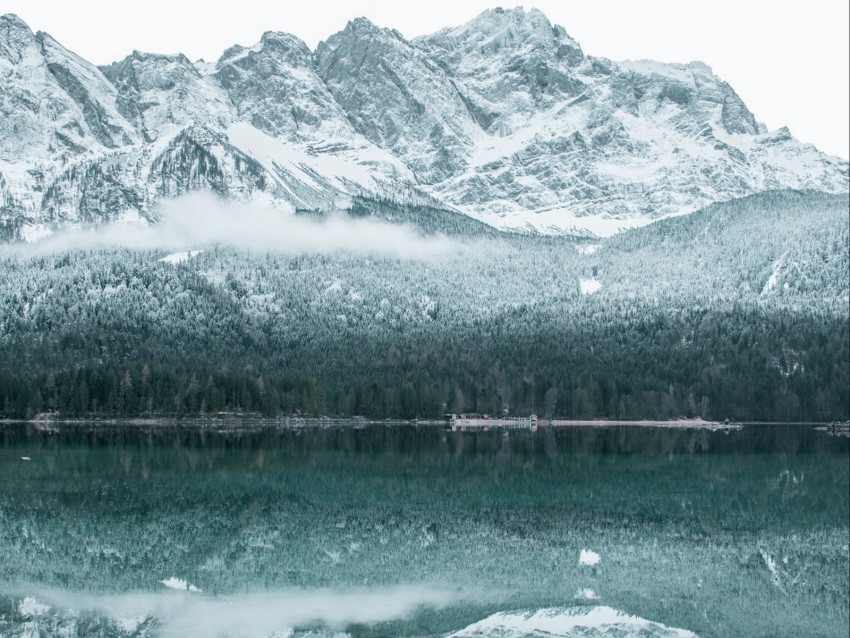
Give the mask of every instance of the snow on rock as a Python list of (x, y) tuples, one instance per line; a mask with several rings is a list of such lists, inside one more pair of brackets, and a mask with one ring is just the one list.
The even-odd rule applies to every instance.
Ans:
[(353, 131), (345, 137), (334, 138), (335, 144), (299, 143), (275, 138), (250, 124), (238, 122), (227, 129), (228, 138), (233, 145), (247, 155), (256, 159), (274, 178), (281, 189), (287, 192), (291, 201), (302, 207), (320, 207), (344, 203), (352, 192), (382, 192), (398, 181), (413, 181), (413, 175), (402, 162), (386, 151), (373, 147), (364, 139)]
[(772, 264), (772, 271), (762, 290), (762, 296), (766, 295), (774, 289), (779, 281), (780, 277), (788, 251), (786, 251)]
[(781, 591), (785, 592), (782, 582), (781, 575), (775, 559), (765, 548), (759, 548), (760, 554), (767, 568), (771, 575), (771, 580), (774, 586), (775, 586)]
[(325, 289), (325, 293), (338, 293), (342, 291), (342, 281), (339, 279), (334, 279)]
[(318, 45), (315, 54), (317, 72), (336, 102), (342, 107), (356, 131), (375, 145), (388, 150), (406, 164), (423, 184), (435, 184), (465, 169), (468, 155), (481, 131), (452, 80), (429, 55), (403, 38), (398, 32), (378, 27), (365, 18), (358, 18), (349, 22), (345, 28)]
[(140, 616), (126, 617), (119, 616), (115, 619), (119, 627), (128, 634), (133, 635), (144, 635), (144, 630), (139, 631), (140, 628), (149, 617), (145, 615), (138, 615)]
[(565, 233), (583, 237), (598, 238), (610, 237), (622, 231), (647, 225), (655, 221), (651, 217), (625, 218), (577, 214), (576, 210), (559, 207), (536, 211), (524, 210), (520, 204), (505, 203), (503, 212), (496, 216), (480, 215), (476, 211), (464, 210), (468, 214), (496, 227), (506, 230), (527, 231), (549, 234)]
[(592, 550), (582, 549), (580, 553), (579, 560), (579, 566), (594, 566), (600, 563), (601, 559), (600, 555)]
[(202, 76), (196, 67), (182, 54), (172, 55), (151, 54), (136, 51), (122, 60), (100, 69), (118, 91), (117, 105), (119, 110), (145, 140), (152, 141), (164, 135), (172, 135), (187, 126), (206, 121), (216, 127), (226, 127), (233, 119), (234, 109), (222, 88), (218, 83)]
[[(454, 203), (464, 212), (498, 227), (521, 228), (528, 226), (545, 233), (553, 228), (590, 230), (600, 236), (616, 233), (618, 224), (639, 225), (658, 218), (690, 212), (710, 202), (803, 181), (820, 190), (847, 190), (848, 165), (795, 141), (787, 132), (767, 133), (732, 88), (703, 63), (671, 64), (647, 61), (617, 63), (586, 55), (561, 27), (551, 25), (539, 11), (487, 11), (463, 27), (442, 30), (414, 41), (449, 74), (483, 131), (469, 151), (469, 165), (432, 187), (434, 194)], [(590, 228), (601, 221), (603, 233)]]

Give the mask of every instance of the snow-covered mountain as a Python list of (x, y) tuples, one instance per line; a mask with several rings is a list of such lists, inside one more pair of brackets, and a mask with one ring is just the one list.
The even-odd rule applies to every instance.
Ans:
[(829, 191), (847, 190), (847, 163), (828, 158), (811, 146), (798, 144), (785, 129), (768, 134), (729, 85), (716, 77), (705, 63), (665, 64), (647, 61), (617, 63), (585, 55), (579, 45), (560, 27), (551, 25), (541, 11), (495, 10), (486, 12), (462, 27), (444, 30), (415, 41), (451, 78), (485, 134), (469, 152), (467, 166), (434, 187), (438, 193), (473, 214), (511, 224), (522, 218), (534, 226), (568, 227), (571, 216), (637, 220), (693, 211), (695, 205), (774, 188), (810, 188)]
[(466, 24), (411, 41), (360, 17), (312, 51), (294, 35), (268, 32), (252, 47), (230, 47), (216, 63), (191, 62), (184, 56), (134, 53), (123, 60), (99, 69), (10, 14), (0, 20), (0, 236), (34, 238), (56, 225), (119, 219), (155, 219), (158, 201), (196, 189), (209, 189), (228, 197), (259, 200), (283, 210), (346, 207), (354, 195), (379, 196), (455, 209), (498, 227), (606, 234), (662, 217), (690, 212), (708, 203), (778, 188), (848, 191), (848, 163), (795, 140), (786, 128), (768, 133), (729, 85), (702, 63), (615, 62), (586, 55), (577, 42), (538, 11), (493, 9)]

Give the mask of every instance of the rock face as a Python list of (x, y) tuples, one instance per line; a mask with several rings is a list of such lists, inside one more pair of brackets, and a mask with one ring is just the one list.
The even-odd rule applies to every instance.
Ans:
[(44, 34), (35, 34), (13, 14), (0, 19), (0, 237), (32, 238), (54, 225), (128, 218), (155, 219), (158, 201), (200, 188), (237, 198), (258, 198), (283, 210), (345, 206), (352, 195), (368, 194), (453, 208), (499, 227), (606, 234), (620, 228), (690, 211), (711, 202), (782, 187), (839, 192), (848, 190), (848, 163), (795, 140), (786, 129), (767, 132), (729, 85), (702, 63), (615, 62), (587, 55), (562, 27), (552, 25), (540, 11), (493, 9), (466, 24), (411, 41), (360, 17), (312, 51), (292, 35), (267, 32), (254, 47), (230, 47), (215, 64), (192, 63), (183, 55), (166, 56), (136, 52), (121, 61), (98, 69)]
[(346, 116), (315, 71), (311, 52), (302, 41), (289, 34), (266, 32), (257, 46), (250, 48), (235, 46), (225, 52), (216, 64), (214, 77), (227, 93), (236, 110), (238, 118), (273, 137), (294, 141), (303, 141), (320, 144), (335, 140), (342, 143), (354, 137), (354, 131)]
[(12, 15), (0, 16), (0, 70), (3, 80), (0, 90), (0, 113), (2, 125), (0, 132), (0, 161), (7, 163), (30, 162), (61, 162), (86, 151), (118, 148), (135, 142), (132, 129), (115, 108), (117, 93), (114, 87), (96, 68), (66, 50), (46, 34), (33, 34), (21, 20)]
[(331, 93), (345, 111), (356, 130), (373, 143), (401, 158), (414, 173), (420, 183), (431, 185), (438, 183), (466, 167), (466, 154), (480, 133), (470, 113), (451, 80), (422, 50), (405, 41), (399, 33), (376, 27), (367, 20), (360, 18), (349, 23), (345, 29), (319, 45), (316, 54), (317, 69)]
[(131, 124), (143, 140), (150, 142), (191, 125), (206, 125), (220, 129), (225, 128), (234, 120), (234, 109), (224, 90), (213, 78), (204, 76), (184, 55), (155, 55), (134, 51), (131, 55), (121, 61), (99, 69), (118, 91), (116, 106), (121, 115)]

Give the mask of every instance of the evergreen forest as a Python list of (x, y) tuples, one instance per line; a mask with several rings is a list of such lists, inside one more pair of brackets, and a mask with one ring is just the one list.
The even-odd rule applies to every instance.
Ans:
[[(0, 251), (0, 417), (20, 419), (51, 411), (66, 417), (184, 417), (233, 413), (280, 417), (296, 415), (382, 418), (438, 418), (447, 413), (531, 414), (557, 418), (664, 419), (695, 417), (749, 421), (828, 421), (848, 419), (850, 340), (848, 277), (848, 197), (781, 190), (712, 205), (689, 216), (668, 219), (606, 239), (500, 233), (450, 211), (361, 198), (343, 215), (406, 224), (422, 237), (442, 236), (453, 248), (438, 255), (402, 257), (355, 251), (321, 254), (245, 250), (216, 244), (184, 260), (162, 260), (167, 251), (110, 247), (39, 250), (37, 245), (5, 245)], [(303, 210), (300, 214), (323, 220), (330, 214)]]

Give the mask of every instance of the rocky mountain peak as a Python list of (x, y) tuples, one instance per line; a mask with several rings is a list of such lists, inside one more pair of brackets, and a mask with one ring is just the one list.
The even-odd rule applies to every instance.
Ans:
[(116, 109), (117, 91), (97, 67), (67, 49), (48, 34), (38, 31), (35, 38), (48, 69), (53, 78), (81, 111), (85, 124), (94, 138), (106, 148), (115, 148), (133, 143), (135, 135), (132, 129)]
[(532, 9), (527, 12), (520, 7), (508, 9), (497, 8), (484, 11), (472, 20), (458, 27), (444, 29), (432, 35), (419, 38), (418, 41), (450, 49), (460, 49), (468, 53), (474, 51), (491, 55), (506, 51), (521, 50), (527, 55), (535, 49), (539, 49), (566, 61), (572, 65), (578, 64), (584, 57), (580, 45), (568, 35), (562, 26), (553, 26), (546, 16), (537, 9)]
[(187, 57), (182, 54), (160, 54), (148, 53), (135, 50), (121, 61), (100, 68), (102, 72), (115, 84), (130, 84), (135, 91), (158, 90), (171, 90), (180, 82), (184, 82), (191, 78), (200, 78), (200, 73)]
[(315, 71), (312, 52), (302, 40), (289, 34), (278, 32), (265, 32), (259, 43), (251, 47), (232, 47), (218, 60), (214, 77), (227, 93), (240, 118), (269, 135), (290, 140), (327, 141), (334, 138), (338, 141), (351, 137), (353, 131), (345, 116)]
[(312, 65), (312, 52), (302, 40), (290, 33), (267, 31), (262, 36), (258, 43), (250, 47), (235, 45), (227, 49), (215, 64), (218, 70), (229, 64), (234, 64), (245, 58), (258, 59), (258, 56), (275, 59), (288, 65), (308, 67)]
[(22, 20), (11, 14), (0, 18), (0, 71), (3, 81), (0, 91), (0, 160), (15, 161), (22, 157), (34, 157), (41, 161), (61, 161), (93, 151), (116, 148), (133, 143), (133, 131), (115, 109), (115, 92), (96, 67), (69, 51), (48, 35), (41, 32), (34, 34)]
[(348, 23), (345, 29), (319, 44), (315, 55), (317, 72), (356, 130), (370, 141), (402, 158), (424, 184), (442, 180), (463, 166), (464, 151), (475, 137), (477, 127), (461, 97), (445, 72), (418, 48), (409, 43), (397, 32), (379, 28), (362, 17)]
[(653, 99), (658, 108), (665, 104), (671, 104), (689, 113), (702, 123), (719, 115), (719, 125), (728, 133), (755, 135), (762, 131), (759, 123), (730, 85), (714, 75), (710, 65), (697, 61), (686, 64), (662, 63), (647, 60), (619, 62), (618, 66), (635, 88), (638, 101), (644, 103), (649, 98)]
[(24, 48), (33, 45), (34, 35), (27, 24), (16, 15), (11, 13), (0, 16), (0, 58), (4, 59), (13, 64), (17, 64), (21, 62)]
[(373, 39), (390, 38), (406, 42), (401, 33), (394, 29), (379, 27), (365, 17), (358, 17), (349, 21), (344, 29), (338, 34), (342, 37), (354, 37), (361, 38), (365, 37)]
[(532, 9), (527, 12), (521, 7), (507, 9), (497, 8), (486, 10), (462, 26), (450, 29), (450, 33), (455, 37), (472, 32), (476, 32), (486, 36), (491, 36), (502, 33), (506, 30), (511, 30), (513, 34), (534, 34), (546, 36), (551, 36), (553, 32), (552, 24), (542, 12), (536, 9)]
[(439, 65), (452, 80), (457, 90), (480, 127), (489, 134), (504, 135), (516, 129), (520, 122), (514, 120), (518, 117), (526, 118), (535, 110), (549, 106), (560, 100), (575, 98), (584, 91), (586, 83), (575, 68), (586, 59), (578, 43), (570, 37), (563, 28), (553, 26), (541, 11), (534, 9), (527, 12), (520, 8), (487, 10), (460, 27), (444, 29), (433, 34), (416, 39), (414, 43)]
[(292, 53), (294, 62), (296, 61), (300, 64), (308, 65), (312, 56), (312, 52), (303, 40), (291, 34), (283, 32), (267, 31), (262, 35), (260, 43), (264, 47), (273, 48), (284, 54)]
[(231, 120), (231, 107), (225, 94), (216, 84), (203, 77), (195, 65), (183, 54), (167, 55), (135, 51), (121, 61), (100, 68), (118, 91), (116, 106), (123, 117), (146, 139), (151, 141), (180, 128), (209, 121), (219, 126), (226, 126)]
[(31, 32), (28, 25), (16, 14), (12, 13), (8, 13), (0, 15), (0, 29), (23, 29)]

